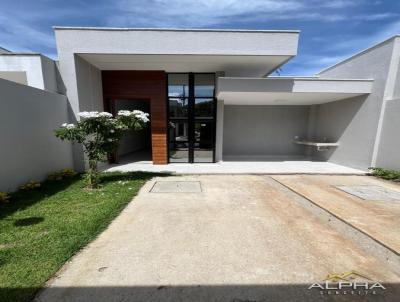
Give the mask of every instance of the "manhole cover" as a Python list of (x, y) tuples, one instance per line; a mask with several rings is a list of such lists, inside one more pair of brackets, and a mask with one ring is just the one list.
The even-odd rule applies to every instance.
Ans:
[(157, 181), (153, 186), (150, 192), (155, 193), (197, 193), (201, 192), (201, 185), (199, 181)]
[(398, 191), (379, 186), (369, 185), (358, 185), (356, 186), (335, 186), (339, 189), (345, 192), (366, 200), (372, 200), (391, 201), (396, 200), (400, 201), (400, 192)]

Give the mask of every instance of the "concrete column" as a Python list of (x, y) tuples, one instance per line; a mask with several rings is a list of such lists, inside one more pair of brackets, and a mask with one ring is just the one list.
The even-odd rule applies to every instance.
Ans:
[(224, 101), (222, 100), (217, 100), (217, 104), (216, 125), (216, 139), (215, 152), (215, 156), (216, 162), (224, 160), (223, 159), (223, 128), (224, 108)]

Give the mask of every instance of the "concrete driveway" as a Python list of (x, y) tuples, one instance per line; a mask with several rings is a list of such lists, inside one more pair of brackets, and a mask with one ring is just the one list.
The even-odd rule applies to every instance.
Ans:
[[(199, 176), (174, 176), (154, 179), (146, 184), (137, 196), (105, 232), (67, 264), (37, 297), (37, 301), (217, 301), (395, 301), (400, 294), (398, 286), (400, 279), (387, 265), (371, 255), (310, 212), (293, 197), (294, 193), (271, 177), (251, 175), (203, 175)], [(375, 296), (371, 293), (337, 294), (308, 288), (311, 284), (324, 281), (328, 274), (349, 272), (354, 271), (362, 275), (357, 277), (381, 282), (387, 289), (377, 289)]]

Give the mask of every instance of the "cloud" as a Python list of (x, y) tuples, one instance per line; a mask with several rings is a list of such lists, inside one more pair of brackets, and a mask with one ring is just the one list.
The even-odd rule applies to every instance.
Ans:
[(28, 51), (32, 49), (32, 46), (40, 45), (41, 47), (50, 48), (55, 48), (54, 36), (48, 32), (42, 30), (36, 27), (29, 23), (24, 22), (12, 15), (0, 14), (0, 40), (4, 47), (8, 48), (15, 51)]
[[(299, 53), (300, 58), (317, 52), (323, 54), (312, 59), (304, 58), (305, 64), (299, 64), (303, 59), (291, 63), (293, 68), (305, 68), (302, 70), (314, 70), (327, 63), (328, 58), (357, 51), (398, 32), (400, 24), (396, 19), (400, 16), (399, 11), (383, 5), (383, 1), (355, 0), (255, 0), (250, 1), (236, 0), (118, 0), (111, 1), (98, 0), (95, 6), (81, 0), (66, 2), (47, 0), (35, 3), (24, 0), (24, 9), (14, 0), (4, 0), (9, 2), (0, 13), (0, 45), (15, 51), (39, 51), (53, 55), (55, 51), (54, 34), (51, 25), (105, 26), (116, 27), (155, 27), (198, 28), (299, 28), (303, 29), (302, 43), (309, 46)], [(375, 28), (382, 28), (378, 32)]]
[[(303, 53), (288, 63), (287, 65), (283, 66), (282, 75), (313, 75), (328, 67), (344, 60), (352, 56), (356, 53), (368, 48), (391, 37), (400, 33), (400, 21), (396, 21), (386, 25), (381, 29), (374, 32), (367, 32), (363, 35), (345, 35), (339, 41), (339, 38), (330, 38), (330, 40), (335, 40), (335, 43), (327, 43), (328, 39), (321, 37), (316, 37), (310, 38), (310, 41), (324, 46), (319, 49), (320, 55), (310, 55)], [(340, 55), (332, 55), (333, 53), (338, 54)]]
[(107, 24), (115, 24), (127, 26), (177, 27), (197, 27), (214, 26), (225, 23), (232, 18), (246, 15), (263, 16), (278, 15), (287, 12), (294, 12), (300, 9), (304, 9), (303, 2), (296, 0), (283, 1), (273, 0), (262, 0), (244, 1), (226, 0), (214, 1), (200, 0), (196, 1), (180, 0), (159, 0), (155, 1), (135, 0), (120, 0), (115, 2), (116, 6), (120, 13), (108, 18)]
[(182, 0), (115, 0), (116, 13), (106, 18), (106, 23), (110, 26), (155, 27), (222, 27), (226, 24), (246, 24), (258, 22), (273, 21), (318, 21), (322, 22), (353, 21), (377, 21), (396, 17), (399, 15), (391, 12), (367, 13), (355, 13), (348, 8), (361, 6), (365, 0), (332, 0), (328, 1), (312, 0), (291, 0), (287, 1), (275, 0), (255, 0), (251, 1), (233, 0), (200, 0), (196, 1)]
[(364, 15), (358, 18), (360, 20), (371, 21), (386, 20), (384, 19), (394, 18), (399, 16), (399, 14), (395, 13), (385, 12), (387, 13), (380, 13)]
[(321, 4), (322, 7), (338, 9), (343, 8), (359, 5), (360, 4), (359, 2), (361, 1), (349, 0), (331, 0)]
[(350, 52), (348, 53), (354, 52), (353, 53), (369, 47), (377, 43), (385, 40), (395, 35), (400, 34), (400, 21), (395, 21), (384, 26), (380, 29), (374, 32), (366, 32), (357, 36), (345, 36), (342, 40), (335, 43), (329, 46), (330, 49), (334, 51), (340, 50)]

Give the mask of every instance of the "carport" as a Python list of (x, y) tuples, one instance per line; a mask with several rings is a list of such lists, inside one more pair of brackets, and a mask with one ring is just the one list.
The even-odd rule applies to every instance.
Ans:
[(345, 103), (357, 99), (362, 103), (371, 91), (373, 80), (367, 79), (339, 79), (312, 77), (278, 77), (256, 78), (219, 77), (216, 95), (219, 101), (217, 133), (223, 138), (217, 142), (223, 161), (275, 161), (298, 160), (328, 160), (331, 153), (340, 147), (340, 136), (329, 131), (321, 131), (321, 124), (330, 123), (330, 127), (341, 126), (339, 120), (323, 120), (319, 114), (319, 108), (328, 103), (336, 102)]

